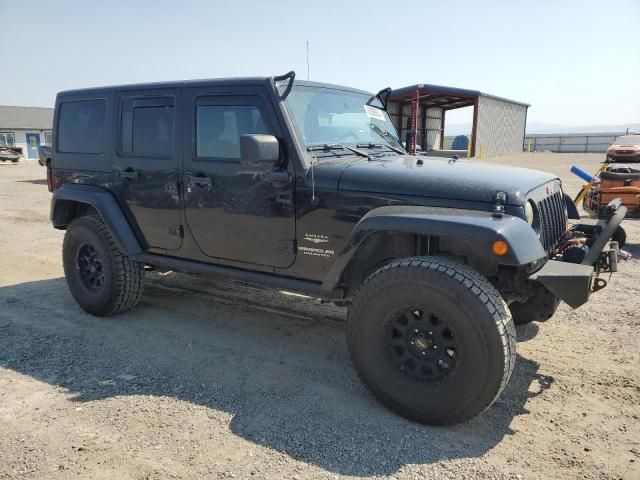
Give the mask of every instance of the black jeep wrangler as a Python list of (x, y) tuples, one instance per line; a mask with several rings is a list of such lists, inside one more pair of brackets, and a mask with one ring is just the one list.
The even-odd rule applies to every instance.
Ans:
[(450, 424), (470, 419), (488, 408), (506, 386), (514, 366), (516, 345), (514, 325), (551, 318), (561, 300), (576, 308), (605, 283), (597, 273), (616, 270), (617, 252), (610, 238), (626, 211), (614, 203), (606, 219), (568, 223), (568, 217), (579, 217), (556, 177), (543, 172), (459, 160), (407, 155), (387, 114), (384, 90), (377, 95), (349, 88), (294, 80), (294, 72), (278, 77), (172, 82), (66, 91), (57, 95), (54, 124), (55, 136), (47, 180), (52, 191), (51, 220), (56, 229), (66, 229), (62, 260), (69, 289), (81, 307), (93, 315), (108, 316), (133, 308), (141, 297), (146, 268), (208, 274), (298, 292), (348, 306), (347, 345), (358, 375), (379, 400), (400, 415), (426, 424)]

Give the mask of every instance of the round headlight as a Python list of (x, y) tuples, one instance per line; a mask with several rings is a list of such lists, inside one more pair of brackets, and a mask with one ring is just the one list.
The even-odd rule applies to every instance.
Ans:
[(526, 202), (525, 207), (525, 216), (526, 220), (529, 225), (533, 225), (535, 217), (535, 207), (532, 201), (530, 200)]

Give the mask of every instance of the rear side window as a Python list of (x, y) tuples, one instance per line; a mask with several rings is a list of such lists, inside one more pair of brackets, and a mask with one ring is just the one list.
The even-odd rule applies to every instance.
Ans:
[(196, 105), (196, 156), (201, 157), (240, 160), (240, 136), (246, 134), (266, 134), (270, 133), (265, 123), (264, 118), (258, 106), (254, 105)]
[(103, 152), (105, 129), (106, 103), (105, 99), (93, 99), (65, 102), (60, 104), (60, 111), (58, 123), (57, 151), (67, 153), (89, 153), (98, 154)]
[(121, 119), (121, 151), (126, 154), (147, 157), (165, 157), (173, 155), (174, 123), (174, 102), (173, 97), (164, 97), (160, 98), (127, 98), (123, 100)]

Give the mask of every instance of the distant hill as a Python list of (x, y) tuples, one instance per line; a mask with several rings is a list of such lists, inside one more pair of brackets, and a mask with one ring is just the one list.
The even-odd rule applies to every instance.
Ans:
[[(562, 133), (566, 134), (575, 133), (601, 133), (614, 132), (612, 133), (625, 132), (628, 128), (630, 132), (640, 132), (640, 123), (636, 123), (613, 125), (598, 125), (576, 126), (570, 126), (559, 124), (540, 122), (530, 122), (527, 126), (527, 134), (551, 134)], [(460, 124), (445, 125), (445, 136), (468, 135), (471, 133), (472, 123), (462, 123)]]

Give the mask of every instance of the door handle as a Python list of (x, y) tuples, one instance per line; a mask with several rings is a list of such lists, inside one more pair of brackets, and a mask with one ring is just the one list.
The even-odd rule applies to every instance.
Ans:
[(120, 171), (119, 174), (121, 178), (124, 178), (130, 180), (134, 180), (138, 178), (140, 174), (136, 171), (130, 168), (128, 168), (128, 169)]
[(204, 185), (211, 186), (212, 182), (210, 177), (188, 176), (187, 179), (187, 183), (193, 185)]
[(185, 183), (188, 187), (192, 187), (197, 185), (200, 186), (205, 186), (210, 188), (212, 184), (212, 179), (208, 176), (201, 176), (185, 175)]
[(289, 183), (291, 178), (289, 173), (286, 171), (281, 171), (277, 172), (273, 172), (267, 173), (264, 177), (264, 181), (274, 184), (274, 186), (284, 186)]

